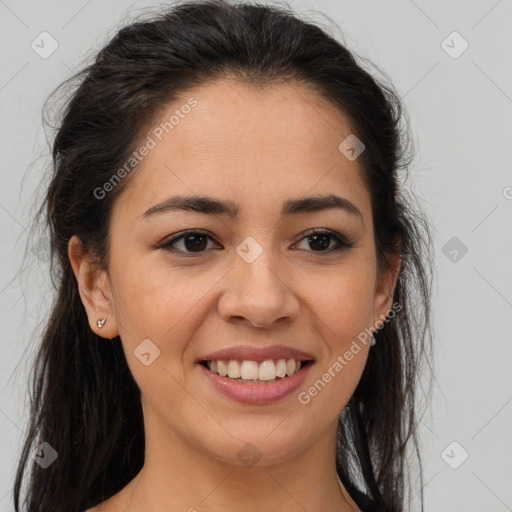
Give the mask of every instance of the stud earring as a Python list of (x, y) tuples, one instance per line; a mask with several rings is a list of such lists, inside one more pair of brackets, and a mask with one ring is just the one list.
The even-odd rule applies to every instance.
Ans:
[(376, 340), (373, 334), (371, 338), (370, 346), (374, 346), (376, 344)]
[(103, 319), (98, 319), (97, 322), (97, 326), (100, 330), (103, 327), (106, 321), (106, 318), (101, 318)]

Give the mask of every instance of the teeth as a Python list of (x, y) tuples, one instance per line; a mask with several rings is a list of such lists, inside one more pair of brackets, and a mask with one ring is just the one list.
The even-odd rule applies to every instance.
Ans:
[(239, 363), (235, 360), (230, 360), (228, 364), (228, 377), (233, 379), (240, 378), (241, 376), (241, 368)]
[(264, 360), (259, 366), (259, 379), (267, 381), (268, 380), (274, 380), (276, 377), (276, 366), (272, 360)]
[(260, 363), (252, 360), (245, 360), (241, 361), (233, 360), (225, 361), (221, 360), (208, 362), (208, 367), (212, 372), (224, 377), (228, 377), (232, 379), (243, 381), (275, 381), (276, 378), (282, 378), (293, 375), (299, 371), (301, 367), (301, 361), (280, 359), (278, 360), (266, 360)]
[(289, 375), (293, 375), (295, 371), (296, 367), (296, 363), (294, 359), (289, 359), (286, 364), (287, 366), (287, 374)]
[(287, 370), (287, 365), (285, 360), (283, 359), (279, 359), (276, 366), (276, 375), (281, 378), (286, 376)]
[[(217, 373), (221, 376), (228, 376), (228, 372), (227, 365), (221, 360), (217, 361), (212, 361), (208, 362), (209, 368), (212, 372)], [(217, 368), (216, 371), (213, 365), (216, 364)]]
[(257, 362), (244, 360), (241, 366), (241, 378), (243, 379), (254, 380), (258, 379), (259, 371), (259, 367)]

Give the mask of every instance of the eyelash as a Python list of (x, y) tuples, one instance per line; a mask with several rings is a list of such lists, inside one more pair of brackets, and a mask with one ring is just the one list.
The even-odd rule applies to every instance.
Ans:
[[(300, 242), (305, 239), (313, 237), (315, 235), (327, 235), (336, 240), (339, 246), (323, 251), (309, 251), (316, 254), (325, 255), (352, 248), (355, 244), (333, 231), (321, 229), (312, 229), (307, 231), (299, 241)], [(217, 243), (206, 231), (200, 230), (188, 230), (173, 238), (157, 246), (157, 248), (173, 253), (178, 253), (186, 257), (192, 257), (204, 255), (207, 250), (200, 251), (195, 253), (182, 251), (172, 247), (177, 242), (190, 236), (195, 235), (204, 236)]]

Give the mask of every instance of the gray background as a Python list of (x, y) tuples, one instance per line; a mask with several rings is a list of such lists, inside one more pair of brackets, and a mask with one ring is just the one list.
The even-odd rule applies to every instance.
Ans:
[[(295, 10), (336, 33), (327, 16), (342, 28), (348, 48), (370, 59), (391, 77), (408, 110), (417, 154), (409, 182), (434, 226), (436, 268), (434, 297), (435, 359), (432, 363), (436, 371), (431, 409), (421, 422), (421, 442), (424, 454), (426, 511), (512, 511), (512, 385), (512, 329), (512, 273), (510, 269), (512, 201), (512, 0), (439, 1), (401, 0), (387, 2), (318, 0), (289, 2)], [(22, 266), (33, 201), (49, 152), (41, 121), (41, 107), (48, 94), (116, 33), (117, 27), (156, 2), (80, 0), (48, 2), (0, 0), (0, 33), (2, 53), (0, 88), (2, 150), (0, 154), (0, 239), (3, 261), (0, 271), (0, 294), (2, 339), (0, 417), (2, 460), (0, 467), (0, 510), (11, 511), (13, 474), (26, 421), (27, 374), (41, 324), (47, 314), (51, 288), (45, 258), (44, 243), (35, 235), (36, 250), (29, 252), (30, 266)], [(43, 59), (30, 45), (45, 30), (59, 43), (55, 52)], [(460, 56), (465, 41), (470, 45)]]

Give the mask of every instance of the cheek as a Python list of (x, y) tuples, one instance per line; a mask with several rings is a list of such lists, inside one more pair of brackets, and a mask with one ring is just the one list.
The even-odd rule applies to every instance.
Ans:
[[(139, 364), (134, 353), (143, 341), (149, 339), (159, 349), (158, 363), (180, 371), (179, 366), (182, 362), (182, 356), (190, 339), (192, 339), (199, 323), (201, 323), (207, 313), (205, 306), (208, 297), (218, 280), (215, 276), (208, 276), (201, 273), (182, 275), (176, 272), (162, 271), (157, 268), (134, 272), (129, 272), (128, 265), (123, 268), (118, 268), (116, 272), (116, 285), (115, 289), (116, 317), (119, 321), (119, 327), (128, 362), (136, 370)], [(122, 279), (122, 275), (131, 277)]]
[(308, 305), (312, 312), (312, 320), (316, 326), (316, 333), (322, 337), (325, 348), (324, 354), (316, 370), (315, 378), (310, 387), (301, 390), (302, 394), (298, 397), (300, 403), (306, 405), (311, 403), (321, 417), (325, 415), (336, 417), (346, 404), (353, 393), (362, 375), (368, 357), (370, 337), (367, 330), (372, 326), (373, 310), (373, 283), (369, 272), (359, 268), (351, 268), (350, 271), (342, 272), (331, 278), (317, 281), (318, 286), (312, 287), (305, 296), (309, 297)]
[(169, 272), (169, 280), (158, 278), (156, 273), (148, 274), (146, 279), (139, 275), (117, 289), (123, 324), (120, 328), (123, 347), (129, 368), (143, 395), (153, 404), (158, 403), (165, 396), (167, 402), (177, 404), (187, 399), (187, 395), (184, 391), (188, 368), (184, 366), (183, 361), (187, 346), (197, 329), (197, 323), (202, 321), (204, 297), (213, 284), (203, 279), (184, 282), (172, 277)]
[(367, 328), (372, 325), (373, 313), (373, 289), (374, 285), (368, 271), (355, 268), (323, 280), (310, 287), (304, 296), (309, 297), (308, 306), (319, 319), (318, 323), (330, 341), (329, 345), (334, 349), (341, 350)]
[(116, 314), (120, 312), (127, 331), (144, 335), (152, 333), (160, 335), (169, 330), (194, 307), (212, 286), (210, 280), (196, 276), (192, 277), (181, 276), (178, 272), (157, 268), (144, 268), (131, 272), (126, 266), (125, 269), (119, 269), (116, 276)]
[(372, 310), (372, 301), (371, 286), (337, 281), (325, 286), (321, 294), (315, 292), (311, 305), (317, 335), (321, 337), (325, 349), (320, 360), (316, 366), (314, 378), (310, 381), (309, 386), (300, 390), (298, 401), (310, 411), (315, 411), (314, 416), (321, 418), (330, 417), (333, 421), (345, 406), (352, 395), (363, 373), (370, 347), (370, 337), (365, 330), (371, 326)]

